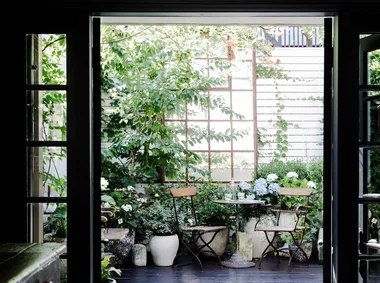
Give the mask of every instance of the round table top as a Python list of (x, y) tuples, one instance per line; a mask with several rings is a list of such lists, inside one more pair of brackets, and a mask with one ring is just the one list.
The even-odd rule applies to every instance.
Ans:
[(242, 200), (217, 200), (213, 201), (216, 203), (223, 204), (239, 204), (256, 205), (264, 205), (265, 203), (265, 201), (259, 200), (251, 200), (246, 199)]

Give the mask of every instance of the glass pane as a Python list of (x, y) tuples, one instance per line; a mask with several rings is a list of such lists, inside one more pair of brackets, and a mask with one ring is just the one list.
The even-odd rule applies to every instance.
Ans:
[(229, 153), (215, 152), (211, 152), (211, 176), (214, 181), (230, 181), (231, 179), (231, 154)]
[(208, 122), (189, 122), (188, 125), (188, 140), (189, 138), (188, 148), (191, 150), (208, 150)]
[(67, 203), (28, 203), (28, 211), (31, 218), (32, 234), (33, 242), (43, 241), (44, 242), (49, 242), (66, 243), (67, 214)]
[(29, 190), (28, 195), (32, 197), (63, 197), (67, 196), (67, 151), (66, 147), (30, 147), (28, 150), (28, 176)]
[(231, 110), (230, 105), (230, 93), (228, 92), (210, 92), (211, 105), (212, 105), (210, 112), (210, 120), (230, 120), (230, 114), (229, 114)]
[(380, 85), (380, 49), (373, 51), (368, 53), (369, 69), (368, 85)]
[(233, 149), (236, 150), (253, 150), (254, 148), (253, 122), (233, 122), (233, 131), (236, 137), (237, 138), (233, 140)]
[[(195, 167), (198, 169), (205, 171), (205, 173), (208, 173), (209, 168), (208, 164), (208, 153), (206, 152), (196, 152), (198, 156), (199, 156), (201, 160), (200, 161)], [(201, 172), (191, 169), (189, 169), (189, 181), (200, 179), (207, 179), (207, 175), (202, 175)]]
[[(380, 142), (380, 91), (368, 91), (366, 92), (360, 92), (360, 98), (362, 102), (361, 107), (361, 114), (363, 118), (362, 124), (360, 126), (363, 131), (363, 138), (362, 136), (363, 141), (374, 142)], [(369, 98), (371, 100), (365, 100)]]
[(230, 135), (231, 137), (231, 127), (230, 122), (210, 122), (210, 132), (211, 138), (212, 138), (210, 142), (211, 150), (230, 150), (231, 148)]
[(26, 37), (26, 83), (29, 84), (58, 85), (66, 85), (66, 35), (62, 34), (28, 34)]
[(233, 90), (240, 89), (246, 89), (248, 90), (253, 89), (252, 74), (252, 62), (240, 62), (236, 61), (233, 63), (232, 70), (232, 88)]
[(234, 168), (234, 178), (239, 184), (239, 181), (251, 181), (253, 177), (254, 169), (254, 154), (253, 152), (245, 153), (240, 153), (234, 152), (233, 155), (234, 165), (233, 170)]
[(212, 79), (213, 77), (213, 82), (211, 86), (211, 88), (227, 88), (228, 86), (228, 73), (230, 69), (230, 61), (224, 60), (210, 60), (209, 63), (210, 64), (209, 69), (209, 75)]
[[(364, 193), (369, 193), (380, 194), (380, 149), (375, 149), (367, 150), (359, 149), (359, 182), (361, 194), (360, 192), (359, 197)], [(363, 188), (363, 184), (367, 184), (367, 186)]]
[(189, 104), (188, 107), (188, 120), (208, 120), (208, 109), (199, 105)]
[(376, 283), (380, 282), (380, 260), (373, 261), (369, 261), (361, 260), (360, 259), (358, 268), (359, 270), (358, 277), (358, 281), (356, 282), (363, 282), (363, 276), (367, 276), (364, 274), (367, 274), (368, 283)]
[(66, 117), (66, 92), (62, 91), (27, 91), (26, 96), (26, 102), (27, 136), (27, 140), (36, 141), (65, 141), (66, 139), (67, 122)]
[[(253, 92), (251, 91), (234, 91), (232, 94), (232, 110), (238, 114), (245, 116), (241, 119), (243, 120), (253, 120), (254, 107), (253, 104)], [(234, 117), (235, 120), (238, 117)]]

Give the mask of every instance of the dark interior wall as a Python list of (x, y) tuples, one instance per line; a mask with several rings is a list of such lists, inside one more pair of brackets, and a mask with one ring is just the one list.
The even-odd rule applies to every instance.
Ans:
[(206, 1), (202, 0), (167, 0), (163, 1), (157, 0), (121, 0), (117, 1), (113, 0), (109, 1), (103, 0), (59, 0), (51, 1), (39, 0), (26, 4), (31, 8), (36, 8), (45, 9), (49, 7), (54, 7), (60, 9), (78, 10), (96, 12), (189, 12), (246, 12), (252, 11), (283, 12), (292, 12), (296, 11), (315, 12), (326, 12), (335, 11), (343, 6), (350, 7), (355, 6), (355, 9), (367, 9), (369, 5), (380, 5), (379, 0), (292, 0), (283, 1), (279, 0), (211, 0)]

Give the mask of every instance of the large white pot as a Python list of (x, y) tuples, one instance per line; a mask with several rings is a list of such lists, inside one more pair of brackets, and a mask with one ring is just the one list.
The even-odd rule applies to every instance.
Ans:
[[(217, 233), (217, 234), (213, 240), (209, 245), (215, 252), (219, 257), (223, 256), (224, 253), (227, 245), (228, 239), (228, 228), (225, 228)], [(208, 232), (204, 233), (201, 237), (207, 244), (209, 240), (210, 241), (213, 236), (214, 236), (215, 232)], [(215, 257), (215, 255), (211, 252), (202, 252), (201, 255), (205, 257)], [(203, 245), (204, 245), (203, 241), (199, 238), (196, 243), (197, 248)], [(210, 251), (210, 250), (207, 246), (202, 248), (202, 251)]]
[(149, 242), (149, 246), (153, 261), (156, 266), (169, 266), (173, 265), (174, 259), (177, 254), (179, 246), (179, 240), (177, 235), (161, 236), (152, 236)]
[[(279, 226), (292, 226), (294, 227), (296, 223), (297, 219), (296, 213), (293, 211), (281, 210), (279, 221)], [(279, 213), (278, 211), (277, 213)]]
[[(255, 231), (255, 226), (258, 220), (259, 219), (255, 217), (251, 217), (246, 224), (244, 228), (244, 231), (250, 234), (252, 238), (253, 245), (253, 249), (252, 254), (253, 258), (260, 258), (264, 250), (268, 245), (269, 244), (267, 240), (263, 231)], [(269, 215), (263, 215), (260, 220), (260, 222), (257, 226), (264, 226), (266, 227), (275, 225), (275, 219), (273, 216)], [(275, 233), (271, 232), (267, 233), (270, 240), (272, 240)], [(268, 250), (273, 250), (270, 246)]]

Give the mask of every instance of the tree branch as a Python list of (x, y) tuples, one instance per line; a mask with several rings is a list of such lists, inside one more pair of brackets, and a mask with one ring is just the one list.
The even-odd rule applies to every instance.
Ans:
[(100, 44), (108, 44), (117, 43), (131, 38), (143, 32), (148, 29), (150, 29), (150, 26), (130, 36), (116, 40), (108, 42), (103, 42)]
[(63, 36), (47, 44), (42, 50), (43, 53), (49, 46), (50, 46), (56, 42), (66, 38), (66, 36)]

